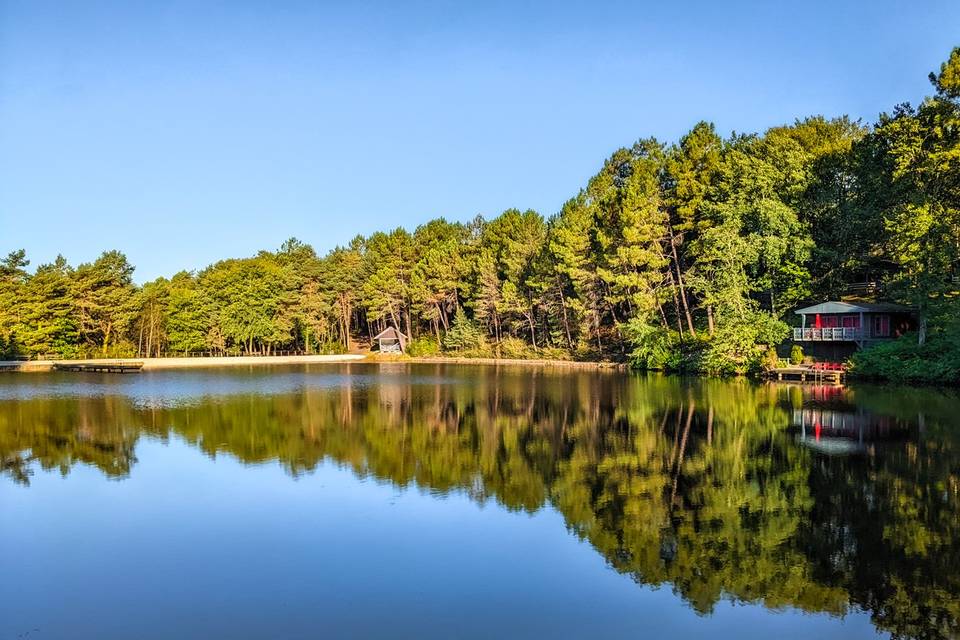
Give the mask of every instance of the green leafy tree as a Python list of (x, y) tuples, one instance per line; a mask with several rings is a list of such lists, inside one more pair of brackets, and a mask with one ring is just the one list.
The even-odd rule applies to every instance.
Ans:
[(128, 353), (133, 350), (125, 339), (136, 313), (135, 289), (132, 277), (134, 268), (128, 261), (125, 255), (118, 251), (106, 251), (92, 263), (82, 264), (73, 272), (73, 294), (78, 314), (78, 327), (83, 341), (87, 347), (105, 357), (111, 353), (111, 347), (115, 353)]

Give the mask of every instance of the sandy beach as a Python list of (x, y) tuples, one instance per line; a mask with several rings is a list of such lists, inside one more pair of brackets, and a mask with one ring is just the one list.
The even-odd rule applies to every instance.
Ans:
[(267, 356), (207, 357), (159, 358), (138, 358), (91, 360), (70, 360), (0, 361), (0, 370), (27, 372), (40, 372), (53, 370), (55, 364), (108, 362), (128, 364), (143, 363), (142, 370), (180, 369), (210, 367), (247, 366), (336, 363), (362, 361), (366, 357), (356, 354), (338, 354), (334, 355)]

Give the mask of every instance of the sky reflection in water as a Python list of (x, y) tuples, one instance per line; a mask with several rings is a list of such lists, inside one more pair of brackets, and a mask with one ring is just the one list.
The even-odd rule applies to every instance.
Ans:
[(946, 392), (864, 387), (845, 391), (588, 372), (504, 368), (351, 364), (294, 368), (146, 373), (126, 376), (60, 374), (0, 377), (0, 567), (0, 640), (30, 632), (30, 638), (306, 637), (624, 637), (785, 638), (950, 637), (960, 631), (960, 550), (960, 399)]

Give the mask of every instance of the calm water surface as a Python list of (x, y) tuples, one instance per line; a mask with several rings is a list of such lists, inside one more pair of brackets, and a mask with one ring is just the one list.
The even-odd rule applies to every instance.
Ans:
[(948, 392), (865, 387), (845, 390), (519, 368), (352, 364), (109, 375), (81, 374), (0, 375), (0, 640), (80, 638), (534, 638), (956, 638), (960, 632), (960, 399)]

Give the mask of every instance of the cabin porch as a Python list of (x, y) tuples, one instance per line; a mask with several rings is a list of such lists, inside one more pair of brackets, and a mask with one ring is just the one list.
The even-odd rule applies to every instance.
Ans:
[(795, 311), (801, 318), (801, 326), (793, 329), (792, 337), (794, 342), (840, 342), (855, 343), (862, 348), (867, 341), (889, 340), (900, 336), (912, 328), (912, 312), (908, 307), (892, 304), (860, 303), (855, 304), (835, 301), (830, 301)]

